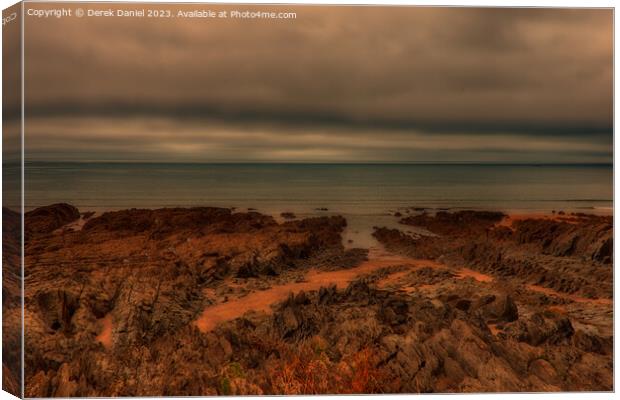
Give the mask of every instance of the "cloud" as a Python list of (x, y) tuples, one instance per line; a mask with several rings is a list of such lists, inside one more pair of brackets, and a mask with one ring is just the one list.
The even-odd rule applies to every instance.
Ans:
[[(611, 160), (612, 110), (612, 10), (599, 9), (517, 9), (435, 8), (413, 7), (231, 6), (209, 5), (209, 9), (264, 9), (297, 12), (296, 20), (159, 20), (122, 18), (26, 19), (26, 115), (30, 119), (50, 122), (35, 134), (50, 150), (73, 145), (76, 152), (91, 151), (101, 157), (113, 157), (116, 152), (130, 158), (150, 158), (165, 148), (173, 159), (206, 158), (216, 144), (240, 158), (257, 158), (255, 149), (243, 143), (266, 143), (260, 157), (324, 160), (368, 158), (374, 145), (377, 157), (459, 159), (475, 157), (491, 158), (510, 157), (519, 160)], [(158, 135), (159, 144), (149, 144), (129, 152), (118, 132), (126, 133), (124, 120), (140, 132)], [(85, 129), (80, 140), (64, 124), (75, 118), (79, 123), (88, 117), (107, 132), (107, 138), (95, 138), (94, 129)], [(169, 134), (149, 132), (148, 127), (153, 119), (167, 120), (171, 126)], [(188, 126), (200, 126), (194, 137), (179, 141)], [(62, 153), (45, 153), (42, 148), (33, 154), (48, 158)], [(191, 10), (205, 5), (174, 5), (178, 9)], [(289, 137), (271, 130), (295, 132)], [(216, 132), (211, 127), (215, 120), (221, 126)], [(314, 145), (309, 135), (323, 141)], [(52, 116), (62, 121), (54, 126)], [(217, 133), (227, 136), (214, 141)]]
[(38, 118), (30, 121), (26, 140), (29, 156), (34, 159), (86, 161), (91, 160), (124, 161), (169, 161), (216, 162), (239, 161), (260, 162), (266, 161), (289, 162), (468, 162), (474, 161), (503, 162), (534, 161), (542, 159), (546, 162), (607, 162), (611, 154), (611, 147), (604, 136), (595, 141), (588, 135), (566, 137), (554, 135), (532, 136), (526, 141), (520, 133), (502, 132), (491, 135), (453, 132), (441, 134), (422, 130), (387, 130), (382, 131), (338, 128), (281, 126), (255, 124), (248, 126), (213, 120), (194, 120), (181, 123), (177, 119), (163, 118), (105, 118), (83, 117), (79, 118)]

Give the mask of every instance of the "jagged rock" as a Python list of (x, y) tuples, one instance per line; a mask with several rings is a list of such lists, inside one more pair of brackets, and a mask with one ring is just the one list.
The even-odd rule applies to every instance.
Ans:
[(337, 295), (337, 289), (336, 285), (331, 285), (328, 287), (321, 287), (319, 291), (319, 303), (322, 304), (330, 304), (336, 301)]
[(45, 321), (47, 325), (51, 330), (69, 332), (72, 330), (72, 319), (79, 306), (79, 295), (65, 290), (58, 289), (45, 292), (41, 292), (36, 295), (36, 299), (40, 312), (41, 316)]
[(444, 211), (438, 211), (435, 215), (423, 214), (402, 218), (401, 223), (408, 225), (424, 227), (434, 233), (445, 235), (452, 235), (456, 234), (460, 235), (467, 234), (484, 232), (502, 220), (506, 215), (500, 212), (480, 211), (475, 211), (465, 210), (452, 213)]
[(379, 310), (379, 318), (386, 324), (391, 326), (403, 324), (407, 321), (409, 308), (406, 302), (401, 299), (397, 298), (391, 298), (383, 302)]
[[(347, 220), (335, 216), (290, 221), (279, 225), (272, 217), (254, 213), (235, 213), (223, 208), (203, 208), (117, 211), (89, 217), (82, 230), (56, 230), (80, 217), (79, 211), (70, 205), (55, 205), (31, 211), (25, 217), (31, 233), (26, 240), (26, 264), (29, 282), (26, 289), (26, 313), (30, 316), (26, 339), (26, 392), (29, 396), (68, 395), (154, 395), (192, 393), (213, 393), (214, 386), (207, 386), (205, 376), (172, 380), (168, 390), (163, 382), (142, 376), (132, 366), (145, 355), (135, 353), (145, 351), (157, 359), (158, 354), (149, 352), (162, 340), (175, 344), (171, 348), (191, 339), (177, 333), (190, 326), (207, 301), (202, 291), (207, 286), (238, 276), (269, 280), (307, 266), (303, 263), (327, 253), (352, 263), (366, 255), (344, 251), (341, 235)], [(286, 335), (292, 328), (291, 339), (313, 335), (316, 316), (310, 315), (299, 319), (297, 328), (290, 316), (284, 325)], [(224, 359), (232, 357), (233, 336), (211, 346)], [(157, 374), (167, 375), (166, 368), (174, 366), (174, 356), (157, 362)], [(308, 301), (300, 294), (296, 306), (304, 305)], [(19, 215), (15, 213), (15, 232), (19, 232)], [(6, 222), (10, 222), (12, 214), (6, 209)], [(92, 369), (98, 370), (97, 377), (88, 375)], [(190, 387), (199, 391), (185, 393)], [(11, 231), (8, 223), (4, 235)]]
[[(343, 249), (341, 236), (347, 220), (339, 216), (280, 222), (258, 213), (233, 213), (230, 209), (196, 208), (190, 209), (128, 210), (91, 217), (81, 231), (60, 230), (29, 235), (26, 244), (26, 396), (210, 396), (220, 394), (304, 394), (304, 390), (319, 393), (384, 393), (579, 390), (612, 390), (612, 307), (605, 302), (612, 270), (604, 261), (612, 235), (606, 219), (578, 217), (566, 227), (558, 223), (564, 235), (549, 239), (549, 226), (537, 230), (532, 222), (519, 234), (519, 226), (497, 227), (498, 214), (448, 213), (415, 219), (439, 235), (421, 236), (378, 228), (375, 237), (396, 251), (415, 256), (426, 255), (443, 263), (396, 258), (395, 265), (384, 265), (367, 275), (357, 275), (346, 287), (328, 282), (318, 290), (300, 290), (309, 271), (340, 275), (367, 259), (368, 251)], [(216, 306), (224, 306), (212, 328), (200, 330), (196, 318)], [(491, 275), (492, 280), (461, 279), (460, 269), (465, 267)], [(235, 307), (253, 295), (264, 307), (238, 313)], [(20, 323), (18, 308), (9, 310), (6, 321)], [(602, 297), (594, 308), (586, 297)], [(530, 283), (543, 290), (528, 290)], [(388, 286), (381, 280), (394, 277)], [(12, 298), (10, 289), (2, 295)]]
[(612, 272), (608, 265), (612, 260), (613, 237), (612, 220), (610, 216), (578, 215), (559, 220), (536, 218), (517, 220), (509, 227), (497, 225), (505, 216), (504, 214), (474, 211), (439, 212), (435, 215), (425, 214), (403, 218), (402, 223), (423, 227), (440, 235), (413, 237), (395, 229), (375, 227), (374, 235), (388, 250), (411, 257), (437, 259), (456, 265), (471, 265), (482, 272), (500, 276), (525, 279), (532, 283), (570, 294), (579, 293), (587, 297), (612, 298)]
[(476, 303), (474, 307), (482, 317), (488, 323), (511, 322), (516, 321), (519, 317), (518, 309), (514, 301), (511, 296), (504, 294), (500, 294), (496, 295), (487, 295), (480, 298)]
[(65, 203), (61, 203), (38, 208), (28, 212), (25, 215), (26, 222), (24, 227), (26, 235), (41, 234), (45, 234), (50, 233), (66, 224), (77, 220), (80, 218), (80, 214), (77, 208)]
[(519, 340), (534, 346), (538, 346), (544, 343), (558, 344), (565, 343), (568, 339), (572, 337), (575, 331), (569, 319), (563, 316), (551, 313), (534, 313), (531, 317), (524, 321), (520, 321), (516, 327), (515, 337)]

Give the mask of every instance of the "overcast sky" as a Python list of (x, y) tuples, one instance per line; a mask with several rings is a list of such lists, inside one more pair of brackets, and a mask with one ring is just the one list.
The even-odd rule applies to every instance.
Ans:
[(297, 12), (295, 20), (76, 18), (26, 19), (26, 126), (27, 156), (31, 160), (106, 160), (208, 162), (212, 161), (391, 162), (612, 162), (612, 14), (610, 10), (420, 8), (390, 7), (249, 6), (175, 5), (172, 9), (256, 9)]

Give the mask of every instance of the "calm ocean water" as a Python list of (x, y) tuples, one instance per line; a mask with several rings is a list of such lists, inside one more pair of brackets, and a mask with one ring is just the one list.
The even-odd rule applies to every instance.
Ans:
[(269, 164), (154, 164), (108, 163), (40, 163), (26, 164), (26, 209), (59, 202), (70, 202), (82, 211), (89, 210), (99, 211), (132, 208), (151, 208), (181, 206), (209, 206), (236, 207), (241, 210), (253, 207), (261, 212), (277, 215), (283, 211), (291, 211), (300, 216), (319, 214), (342, 214), (349, 220), (348, 236), (358, 242), (367, 242), (372, 225), (397, 226), (397, 219), (389, 214), (408, 207), (495, 209), (505, 211), (528, 212), (559, 210), (604, 213), (611, 213), (613, 202), (613, 169), (611, 165), (407, 165)]
[(246, 208), (250, 207), (267, 212), (291, 211), (311, 214), (317, 207), (348, 214), (363, 215), (384, 214), (402, 207), (476, 208), (507, 210), (611, 210), (613, 195), (613, 170), (611, 165), (413, 165), (261, 164), (141, 164), (119, 163), (39, 163), (26, 164), (26, 207), (31, 208), (58, 202), (68, 202), (84, 210), (99, 210), (201, 205)]

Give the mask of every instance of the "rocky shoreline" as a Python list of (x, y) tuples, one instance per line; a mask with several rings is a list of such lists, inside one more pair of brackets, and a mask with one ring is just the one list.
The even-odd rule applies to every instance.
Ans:
[[(379, 393), (612, 390), (613, 294), (613, 218), (580, 214), (512, 220), (502, 213), (475, 211), (422, 213), (399, 218), (403, 229), (375, 228), (374, 235), (385, 250), (344, 248), (342, 234), (348, 222), (340, 216), (295, 219), (293, 215), (281, 222), (256, 212), (236, 212), (223, 208), (128, 210), (87, 215), (69, 204), (58, 204), (26, 212), (25, 307), (26, 334), (25, 376), (27, 397), (347, 393)], [(424, 228), (430, 235), (407, 234), (407, 227)]]

